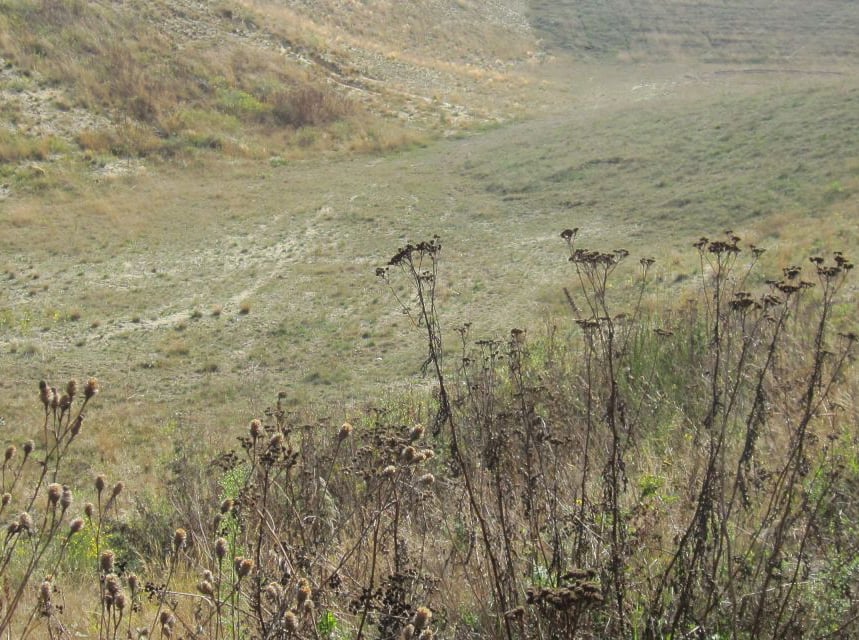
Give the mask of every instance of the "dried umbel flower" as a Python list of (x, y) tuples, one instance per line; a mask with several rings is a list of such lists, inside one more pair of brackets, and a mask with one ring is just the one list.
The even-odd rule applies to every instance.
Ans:
[(263, 433), (263, 428), (262, 423), (259, 419), (255, 419), (250, 422), (249, 429), (250, 436), (254, 440), (258, 439)]
[(108, 574), (113, 572), (115, 556), (114, 552), (110, 550), (106, 550), (100, 554), (100, 566), (103, 573)]
[(17, 452), (17, 448), (13, 445), (9, 445), (5, 451), (5, 461), (7, 462), (13, 458)]
[(338, 440), (342, 441), (349, 437), (353, 430), (353, 425), (347, 421), (342, 424), (338, 433)]
[(85, 522), (83, 518), (75, 518), (70, 522), (69, 527), (69, 535), (73, 535), (79, 532), (83, 529)]
[(288, 633), (295, 634), (298, 630), (298, 620), (296, 615), (292, 611), (288, 611), (284, 616), (283, 620), (284, 626)]
[(48, 500), (51, 505), (56, 505), (59, 501), (62, 495), (62, 486), (58, 483), (51, 483), (48, 487), (47, 492)]
[(33, 440), (27, 440), (22, 446), (23, 452), (24, 450), (25, 457), (30, 455), (35, 448), (35, 444)]
[(409, 436), (409, 440), (412, 442), (416, 441), (422, 438), (424, 434), (425, 429), (422, 424), (416, 424), (411, 430)]
[(94, 396), (99, 393), (99, 381), (94, 377), (89, 378), (84, 388), (84, 397), (88, 400)]
[(187, 540), (187, 531), (183, 528), (177, 528), (174, 533), (173, 542), (173, 546), (174, 552), (178, 552), (180, 550), (185, 547)]
[(419, 631), (427, 627), (432, 617), (432, 613), (430, 609), (426, 607), (418, 607), (411, 622), (414, 626), (416, 631)]
[(95, 479), (95, 487), (96, 491), (100, 494), (104, 489), (106, 485), (106, 477), (102, 474), (98, 474)]
[(214, 551), (216, 556), (219, 561), (222, 561), (227, 554), (228, 549), (228, 545), (227, 541), (223, 537), (219, 537), (215, 543)]

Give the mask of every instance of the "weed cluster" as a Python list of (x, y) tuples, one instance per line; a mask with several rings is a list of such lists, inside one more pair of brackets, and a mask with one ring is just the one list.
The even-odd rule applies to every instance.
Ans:
[[(611, 284), (630, 270), (628, 251), (597, 251), (578, 247), (576, 229), (562, 234), (577, 285), (566, 290), (573, 320), (566, 336), (557, 329), (538, 342), (516, 328), (504, 339), (472, 339), (470, 325), (460, 326), (458, 347), (446, 348), (436, 301), (441, 243), (438, 238), (401, 248), (376, 274), (396, 292), (403, 279), (410, 285), (397, 299), (426, 340), (425, 370), (434, 378), (434, 392), (424, 405), (387, 409), (371, 408), (337, 427), (286, 410), (283, 395), (238, 438), (239, 445), (197, 469), (185, 461), (173, 469), (175, 533), (142, 561), (105, 548), (111, 510), (124, 486), (96, 478), (96, 501), (61, 531), (72, 490), (57, 483), (61, 465), (97, 384), (88, 384), (77, 417), (71, 417), (78, 386), (70, 382), (65, 397), (43, 384), (45, 458), (35, 467), (34, 496), (22, 490), (23, 467), (10, 447), (3, 468), (4, 506), (21, 499), (23, 507), (8, 528), (1, 569), (9, 587), (3, 606), (2, 630), (47, 628), (52, 637), (69, 637), (71, 613), (58, 606), (56, 595), (74, 534), (94, 538), (99, 604), (92, 626), (96, 637), (279, 638), (604, 638), (817, 637), (851, 633), (859, 612), (851, 593), (858, 580), (855, 487), (859, 462), (848, 406), (855, 384), (848, 375), (857, 335), (836, 326), (837, 299), (854, 265), (842, 254), (812, 258), (810, 271), (789, 265), (776, 279), (759, 278), (761, 249), (743, 246), (736, 235), (694, 243), (701, 265), (700, 296), (659, 316), (645, 312), (654, 260), (646, 257), (633, 267), (636, 292), (620, 311)], [(154, 573), (146, 583), (129, 571), (131, 561)], [(23, 462), (32, 458), (36, 445), (27, 443)]]

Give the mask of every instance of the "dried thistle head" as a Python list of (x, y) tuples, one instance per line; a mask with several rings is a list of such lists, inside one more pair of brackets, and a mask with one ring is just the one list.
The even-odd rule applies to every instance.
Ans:
[(382, 471), (382, 476), (389, 479), (394, 477), (397, 471), (396, 466), (392, 465), (387, 465)]
[(52, 398), (52, 394), (51, 389), (44, 379), (39, 382), (40, 395), (40, 399), (43, 404), (46, 411), (49, 409), (51, 402)]
[(76, 379), (72, 379), (67, 382), (66, 389), (66, 393), (70, 399), (74, 399), (75, 395), (76, 395), (77, 391), (78, 384)]
[(405, 626), (402, 630), (400, 636), (400, 640), (413, 640), (415, 633), (415, 629), (414, 625), (410, 623)]
[(197, 590), (202, 594), (206, 596), (212, 597), (214, 594), (214, 588), (211, 582), (207, 580), (201, 580), (197, 586)]
[(86, 516), (89, 520), (92, 520), (94, 513), (94, 506), (92, 503), (88, 502), (84, 504), (84, 512)]
[(298, 619), (294, 612), (289, 611), (285, 613), (283, 620), (284, 626), (288, 633), (293, 634), (297, 633), (299, 626)]
[(411, 622), (414, 625), (416, 632), (426, 628), (429, 624), (433, 615), (429, 608), (423, 606), (417, 608)]
[(101, 553), (100, 558), (100, 568), (104, 574), (109, 574), (113, 572), (115, 557), (115, 553), (110, 550), (106, 550)]
[(225, 514), (229, 512), (233, 509), (234, 503), (233, 499), (226, 499), (221, 502), (220, 508), (220, 513)]
[(84, 395), (87, 400), (91, 399), (94, 396), (99, 393), (100, 389), (99, 385), (99, 381), (94, 377), (90, 377), (87, 381), (84, 388)]
[(425, 429), (422, 424), (417, 424), (410, 430), (409, 437), (410, 442), (414, 442), (422, 438), (424, 434)]
[(66, 485), (62, 485), (62, 494), (60, 500), (60, 505), (64, 511), (68, 509), (71, 505), (73, 500), (72, 490)]
[(249, 558), (245, 558), (241, 556), (237, 556), (234, 560), (234, 570), (240, 580), (250, 574), (254, 566), (254, 561)]
[(299, 583), (296, 592), (296, 599), (299, 606), (303, 606), (304, 603), (310, 598), (312, 591), (309, 583), (306, 579), (302, 579)]
[(342, 441), (349, 437), (353, 430), (353, 425), (347, 421), (342, 424), (338, 433), (338, 440)]
[(98, 474), (95, 479), (94, 484), (97, 493), (101, 494), (106, 486), (106, 477), (102, 474)]
[(15, 445), (9, 445), (5, 451), (5, 461), (7, 462), (11, 460), (15, 456), (17, 449)]
[(124, 482), (118, 481), (112, 489), (111, 496), (112, 498), (116, 498), (124, 489)]
[(128, 586), (132, 593), (132, 596), (134, 596), (138, 593), (140, 585), (139, 583), (139, 579), (136, 574), (130, 573), (127, 577), (127, 582)]
[(48, 487), (47, 491), (47, 495), (48, 499), (50, 505), (54, 506), (58, 503), (62, 495), (62, 486), (58, 483), (51, 483)]
[(426, 473), (421, 476), (417, 479), (417, 483), (421, 485), (427, 486), (431, 486), (435, 481), (435, 476), (431, 473)]
[(228, 544), (226, 539), (220, 536), (215, 542), (214, 550), (216, 557), (221, 562), (227, 554), (228, 548)]
[(85, 523), (84, 522), (83, 518), (74, 518), (69, 524), (69, 536), (73, 535), (79, 532), (83, 529)]
[(263, 432), (263, 428), (261, 420), (257, 419), (253, 419), (249, 425), (249, 432), (250, 436), (253, 440), (257, 440), (261, 436)]
[(33, 521), (31, 515), (27, 512), (21, 512), (18, 517), (17, 525), (19, 531), (23, 531), (31, 533), (33, 529)]
[(172, 544), (173, 546), (174, 553), (178, 553), (178, 551), (184, 548), (187, 542), (187, 531), (183, 528), (177, 528), (174, 533)]
[(53, 589), (51, 581), (47, 579), (41, 583), (39, 591), (39, 599), (42, 604), (46, 605), (50, 603), (52, 599)]
[(25, 458), (31, 454), (35, 447), (35, 444), (33, 440), (28, 440), (23, 443), (22, 448), (24, 452)]
[(4, 493), (0, 499), (0, 506), (5, 507), (9, 504), (12, 498), (11, 494), (7, 492), (8, 493)]

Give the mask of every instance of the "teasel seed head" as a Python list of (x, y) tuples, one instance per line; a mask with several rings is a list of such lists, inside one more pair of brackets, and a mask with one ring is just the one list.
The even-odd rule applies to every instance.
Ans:
[(67, 485), (63, 485), (62, 489), (62, 493), (60, 501), (60, 504), (64, 512), (71, 506), (73, 499), (73, 495), (71, 489)]
[(183, 528), (177, 528), (174, 533), (173, 542), (173, 548), (174, 552), (178, 552), (180, 550), (184, 548), (187, 542), (187, 531)]
[(22, 448), (24, 452), (25, 458), (31, 454), (35, 447), (35, 444), (33, 440), (28, 440), (23, 443)]
[(338, 433), (338, 440), (342, 441), (349, 437), (353, 430), (353, 425), (347, 421), (342, 424)]
[(5, 451), (5, 461), (9, 461), (16, 455), (17, 449), (15, 445), (9, 445)]
[(17, 523), (20, 530), (28, 532), (32, 532), (33, 524), (32, 518), (29, 513), (25, 512), (20, 512)]
[(79, 517), (72, 520), (69, 525), (69, 535), (73, 535), (79, 532), (83, 529), (85, 523), (84, 519)]
[(72, 399), (74, 398), (77, 392), (78, 383), (76, 379), (70, 379), (66, 386), (66, 394)]
[(422, 438), (424, 434), (424, 426), (421, 424), (416, 424), (411, 430), (409, 436), (409, 440), (412, 442), (416, 441)]
[(102, 474), (98, 474), (95, 479), (95, 487), (96, 491), (100, 494), (104, 489), (106, 485), (106, 477)]
[(412, 620), (412, 624), (414, 625), (416, 631), (419, 631), (427, 627), (432, 617), (432, 613), (430, 609), (422, 606), (423, 607), (418, 607)]
[(56, 505), (59, 501), (62, 495), (62, 486), (58, 483), (51, 483), (48, 487), (47, 492), (48, 500), (51, 505)]
[(261, 420), (257, 419), (253, 419), (250, 423), (249, 427), (249, 431), (250, 435), (253, 440), (257, 440), (261, 436), (263, 432), (263, 428)]
[(87, 400), (99, 393), (99, 381), (94, 377), (90, 377), (84, 387), (84, 395)]
[(100, 565), (101, 571), (105, 574), (109, 574), (113, 572), (115, 556), (114, 552), (110, 550), (106, 550), (101, 553), (100, 558)]
[(285, 613), (283, 620), (284, 622), (284, 626), (288, 633), (295, 634), (298, 630), (298, 621), (297, 617), (294, 612), (290, 611)]

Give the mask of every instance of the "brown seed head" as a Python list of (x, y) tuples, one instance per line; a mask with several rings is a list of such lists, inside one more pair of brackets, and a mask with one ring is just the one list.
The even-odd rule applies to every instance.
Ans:
[(207, 580), (202, 580), (197, 586), (198, 591), (202, 594), (210, 597), (214, 595), (214, 589), (212, 583)]
[(237, 564), (236, 569), (237, 574), (240, 579), (245, 577), (249, 575), (253, 569), (255, 564), (253, 560), (249, 558), (242, 558), (240, 563)]
[(177, 528), (174, 533), (173, 542), (173, 546), (174, 552), (178, 552), (180, 550), (185, 547), (187, 540), (187, 531), (183, 528)]
[(264, 591), (267, 597), (276, 602), (280, 600), (283, 594), (283, 589), (279, 583), (275, 582), (270, 582), (266, 587)]
[(7, 526), (7, 535), (11, 536), (18, 533), (20, 530), (20, 524), (16, 521), (12, 521)]
[(84, 418), (83, 414), (79, 414), (75, 419), (72, 424), (70, 428), (70, 432), (73, 438), (79, 434), (82, 427), (83, 418)]
[(432, 640), (434, 637), (434, 632), (430, 629), (424, 629), (420, 634), (418, 638), (418, 640)]
[(400, 455), (401, 460), (407, 463), (410, 463), (414, 461), (417, 453), (417, 450), (412, 446), (407, 446), (402, 449)]
[(214, 549), (216, 557), (220, 561), (222, 561), (226, 555), (228, 550), (228, 545), (227, 541), (222, 537), (220, 537), (216, 540)]
[(59, 501), (62, 495), (62, 485), (55, 483), (51, 483), (48, 487), (47, 492), (48, 500), (51, 505), (56, 505)]
[(432, 473), (428, 473), (421, 476), (417, 479), (418, 484), (429, 486), (435, 483), (435, 477)]
[(295, 634), (298, 629), (298, 620), (296, 615), (292, 611), (288, 611), (284, 616), (283, 620), (284, 626), (288, 633)]
[(110, 550), (106, 550), (100, 554), (100, 566), (103, 573), (108, 574), (113, 572), (115, 556), (114, 552)]
[(234, 501), (231, 499), (225, 499), (220, 506), (220, 513), (225, 514), (231, 511), (234, 505)]
[(22, 446), (23, 452), (24, 450), (25, 457), (30, 455), (34, 449), (35, 443), (31, 440), (26, 440)]
[(383, 477), (388, 478), (393, 478), (397, 470), (396, 466), (392, 465), (388, 465), (383, 469), (382, 473)]
[(120, 592), (121, 588), (118, 577), (114, 574), (109, 574), (105, 576), (104, 582), (106, 591), (110, 594), (114, 596)]
[(72, 399), (74, 398), (77, 392), (78, 383), (76, 379), (72, 379), (67, 382), (66, 388), (66, 394)]
[(70, 408), (72, 400), (67, 394), (62, 394), (59, 400), (59, 406), (61, 410), (66, 411)]
[(17, 449), (14, 445), (9, 445), (5, 451), (5, 461), (9, 461), (16, 455)]
[(106, 477), (102, 474), (98, 474), (95, 479), (95, 488), (98, 493), (101, 493), (104, 489), (106, 485)]
[(160, 613), (159, 620), (160, 624), (164, 627), (171, 628), (175, 625), (175, 618), (173, 614), (168, 611), (164, 610)]
[(424, 449), (420, 451), (425, 460), (429, 460), (435, 457), (435, 455), (434, 450), (430, 449)]
[(52, 409), (56, 409), (59, 405), (59, 393), (55, 387), (51, 387), (50, 394), (51, 392), (51, 398), (50, 405)]
[(43, 379), (39, 384), (40, 392), (40, 399), (44, 406), (46, 410), (49, 408), (52, 396), (51, 389)]
[(421, 424), (416, 424), (411, 430), (409, 436), (409, 441), (413, 442), (422, 438), (424, 434), (424, 426)]
[(44, 604), (50, 603), (52, 598), (52, 593), (53, 591), (51, 582), (48, 580), (44, 580), (40, 586), (39, 595), (40, 601)]
[(254, 440), (258, 439), (263, 433), (263, 428), (261, 420), (255, 419), (250, 422), (249, 429), (250, 436)]
[(353, 430), (353, 425), (347, 421), (342, 424), (338, 433), (338, 440), (342, 441), (349, 437)]
[(92, 503), (88, 502), (84, 504), (84, 512), (87, 518), (91, 520), (94, 514), (94, 506)]
[(85, 523), (83, 518), (75, 518), (70, 522), (69, 527), (70, 531), (69, 535), (75, 534), (79, 532), (83, 529)]
[(73, 495), (70, 488), (66, 485), (63, 485), (62, 489), (62, 493), (60, 501), (61, 506), (64, 511), (68, 509), (71, 505), (73, 500)]
[(269, 449), (279, 449), (282, 447), (284, 438), (283, 434), (280, 432), (275, 432), (271, 437), (268, 444)]
[(127, 580), (128, 585), (131, 591), (133, 596), (138, 592), (139, 588), (139, 580), (136, 574), (132, 573), (128, 575)]
[(127, 599), (125, 593), (121, 591), (115, 595), (114, 599), (114, 603), (120, 611), (124, 610), (127, 603)]
[(33, 523), (32, 518), (29, 513), (25, 512), (20, 512), (18, 519), (18, 526), (21, 531), (32, 532)]
[(114, 499), (116, 497), (123, 491), (124, 487), (124, 482), (120, 481), (114, 485), (114, 486), (112, 490), (111, 495)]
[(298, 587), (296, 594), (297, 604), (301, 607), (310, 597), (312, 592), (310, 586), (305, 579)]
[(412, 620), (412, 623), (417, 631), (419, 631), (427, 627), (432, 617), (432, 613), (430, 609), (426, 607), (418, 607)]
[(89, 378), (84, 388), (84, 395), (87, 400), (99, 393), (99, 381), (94, 377)]
[(10, 502), (12, 497), (10, 493), (4, 493), (0, 499), (0, 504), (3, 507), (7, 506)]
[(401, 640), (413, 640), (415, 632), (414, 625), (408, 624), (402, 629), (401, 636)]

